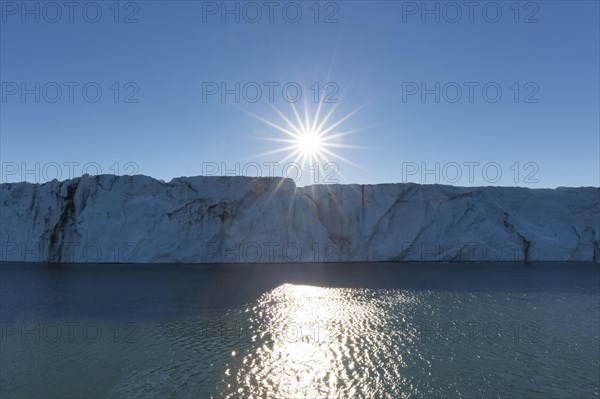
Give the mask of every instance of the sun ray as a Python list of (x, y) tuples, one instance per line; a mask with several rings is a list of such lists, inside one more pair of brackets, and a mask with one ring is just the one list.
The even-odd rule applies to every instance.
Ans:
[[(356, 127), (342, 128), (364, 105), (356, 108), (339, 119), (336, 113), (340, 102), (324, 102), (325, 88), (321, 89), (318, 100), (314, 106), (310, 106), (309, 102), (306, 98), (300, 103), (287, 102), (292, 111), (285, 113), (273, 104), (269, 105), (275, 111), (276, 119), (270, 120), (247, 111), (253, 117), (282, 134), (276, 137), (261, 138), (265, 140), (281, 143), (280, 147), (260, 155), (267, 155), (284, 154), (280, 161), (283, 163), (291, 161), (297, 163), (300, 171), (307, 167), (314, 173), (322, 177), (331, 175), (332, 167), (335, 168), (335, 176), (340, 177), (338, 162), (343, 162), (355, 167), (359, 166), (339, 154), (337, 150), (363, 148), (359, 146), (351, 145), (343, 142), (346, 136), (365, 129)], [(324, 183), (320, 179), (311, 183)]]
[(299, 126), (299, 130), (302, 132), (306, 130), (305, 126), (303, 124), (300, 116), (296, 108), (295, 103), (291, 102), (290, 101), (290, 105), (295, 116)]
[(353, 166), (358, 167), (358, 165), (357, 165), (351, 161), (331, 151), (326, 149), (322, 149), (322, 151), (337, 159), (341, 160)]
[(305, 126), (305, 132), (310, 131), (312, 131), (309, 114), (309, 109), (306, 96), (304, 98), (304, 106)]
[(288, 119), (283, 113), (272, 104), (271, 105), (271, 106), (284, 121), (292, 128), (297, 135), (301, 135), (302, 134), (302, 130), (298, 129), (298, 127), (297, 126), (293, 124), (293, 122)]
[(330, 126), (323, 130), (320, 130), (319, 133), (321, 135), (325, 135), (343, 123), (351, 117), (363, 107), (361, 106), (360, 106), (345, 116), (334, 123)]
[(335, 133), (327, 135), (327, 136), (322, 138), (323, 141), (326, 141), (343, 137), (360, 131), (365, 130), (365, 128), (355, 128), (357, 129), (353, 129), (345, 131), (339, 131)]
[(326, 115), (319, 125), (314, 131), (319, 132), (320, 132), (331, 117), (335, 111), (339, 103), (335, 103)]
[(292, 150), (293, 150), (297, 147), (294, 145), (292, 146), (290, 146), (284, 147), (269, 151), (259, 154), (259, 156), (265, 156), (277, 154), (282, 152), (286, 152)]
[(312, 131), (316, 131), (316, 128), (322, 107), (323, 103), (324, 103), (323, 101), (319, 101), (318, 104), (317, 109), (314, 116), (313, 121), (311, 128)]
[(283, 133), (287, 134), (293, 137), (297, 137), (297, 134), (294, 133), (272, 122), (253, 113), (249, 111), (245, 111), (260, 121), (278, 130)]

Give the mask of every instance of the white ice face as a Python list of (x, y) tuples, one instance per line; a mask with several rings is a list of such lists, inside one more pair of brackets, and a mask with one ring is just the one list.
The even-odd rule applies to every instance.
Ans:
[(367, 261), (413, 260), (418, 261), (520, 261), (524, 260), (587, 261), (598, 260), (600, 256), (600, 236), (599, 188), (536, 189), (488, 187), (460, 187), (410, 184), (360, 185), (320, 185), (297, 188), (291, 179), (198, 177), (178, 178), (166, 183), (144, 176), (124, 176), (100, 175), (43, 184), (17, 183), (0, 185), (0, 240), (2, 261), (109, 263), (169, 262), (210, 263)]

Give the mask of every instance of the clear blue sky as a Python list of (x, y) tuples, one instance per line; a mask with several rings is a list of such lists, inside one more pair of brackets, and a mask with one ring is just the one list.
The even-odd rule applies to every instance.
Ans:
[[(317, 108), (310, 86), (327, 84), (339, 102), (329, 121), (335, 121), (362, 106), (335, 131), (361, 130), (334, 140), (349, 147), (331, 149), (352, 163), (338, 160), (339, 172), (334, 177), (341, 183), (421, 182), (466, 185), (514, 185), (534, 187), (598, 186), (600, 177), (599, 100), (599, 1), (543, 1), (518, 3), (517, 9), (512, 1), (481, 2), (471, 11), (459, 1), (460, 13), (446, 2), (427, 2), (429, 9), (439, 8), (439, 16), (423, 12), (422, 2), (360, 1), (321, 2), (316, 9), (313, 1), (274, 5), (271, 22), (268, 7), (262, 0), (244, 8), (245, 3), (227, 2), (229, 10), (239, 6), (239, 23), (233, 14), (223, 14), (223, 2), (167, 1), (120, 2), (118, 16), (113, 2), (81, 2), (71, 10), (58, 1), (59, 8), (29, 1), (25, 11), (21, 2), (2, 2), (0, 50), (2, 91), (0, 155), (3, 167), (2, 181), (22, 181), (24, 169), (34, 169), (24, 178), (41, 182), (55, 174), (58, 163), (63, 180), (93, 162), (105, 173), (135, 172), (164, 179), (201, 174), (216, 164), (235, 170), (235, 163), (252, 175), (251, 161), (260, 164), (262, 176), (270, 173), (264, 162), (280, 162), (288, 153), (263, 154), (283, 146), (267, 139), (285, 136), (250, 114), (285, 125), (270, 104), (265, 82), (276, 82), (273, 105), (285, 115), (293, 117), (291, 107), (283, 96), (281, 87), (287, 83), (303, 85), (302, 98), (296, 105), (302, 114), (305, 99), (312, 116)], [(207, 89), (215, 87), (211, 82), (233, 88), (240, 82), (240, 103), (233, 96), (208, 95)], [(322, 175), (315, 179), (306, 167), (300, 185), (326, 181)], [(439, 103), (434, 93), (421, 97), (422, 84), (431, 89), (439, 82)], [(256, 83), (264, 88), (261, 99), (253, 104)], [(284, 174), (283, 164), (272, 166), (274, 175)], [(94, 103), (96, 85), (102, 89), (102, 97)], [(424, 175), (421, 168), (435, 169), (439, 162), (439, 171)], [(497, 86), (502, 90), (502, 98), (493, 103)], [(62, 87), (62, 97), (54, 102), (57, 85)], [(333, 104), (327, 103), (320, 115), (326, 114)], [(457, 84), (463, 95), (455, 102)], [(293, 24), (298, 7), (303, 15)], [(473, 98), (470, 102), (468, 85), (473, 85)], [(98, 7), (103, 14), (93, 23)], [(503, 176), (496, 182), (495, 175), (499, 168)], [(69, 99), (69, 83), (73, 88), (73, 99)], [(34, 91), (23, 97), (22, 88)], [(89, 82), (87, 96), (81, 90)]]

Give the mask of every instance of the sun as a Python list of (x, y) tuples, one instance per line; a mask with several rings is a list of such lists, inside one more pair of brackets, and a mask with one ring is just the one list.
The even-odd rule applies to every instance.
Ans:
[(321, 169), (335, 163), (339, 160), (355, 166), (353, 163), (339, 155), (336, 150), (342, 148), (358, 148), (343, 143), (342, 139), (347, 135), (363, 129), (340, 130), (342, 124), (358, 111), (360, 107), (340, 118), (333, 118), (338, 104), (336, 103), (326, 110), (327, 103), (320, 102), (311, 110), (309, 104), (305, 102), (302, 116), (294, 103), (290, 103), (291, 115), (286, 115), (272, 104), (271, 106), (282, 122), (276, 122), (262, 117), (247, 111), (252, 116), (273, 128), (277, 131), (278, 136), (266, 140), (284, 143), (283, 147), (261, 154), (270, 155), (277, 153), (287, 153), (282, 162), (294, 162), (302, 167), (317, 168)]
[(300, 152), (303, 157), (310, 157), (315, 158), (324, 151), (324, 147), (325, 143), (321, 138), (315, 131), (310, 130), (308, 131), (304, 131), (299, 135), (295, 139), (296, 150)]

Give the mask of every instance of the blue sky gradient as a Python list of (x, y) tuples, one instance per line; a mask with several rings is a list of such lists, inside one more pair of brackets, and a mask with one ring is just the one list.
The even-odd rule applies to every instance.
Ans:
[[(338, 160), (335, 176), (315, 178), (305, 166), (299, 185), (333, 182), (369, 184), (399, 182), (540, 187), (600, 186), (599, 63), (599, 1), (479, 2), (469, 22), (468, 9), (462, 6), (460, 18), (446, 1), (425, 3), (440, 15), (423, 13), (422, 2), (365, 1), (315, 2), (297, 2), (282, 11), (288, 2), (278, 2), (271, 22), (264, 1), (256, 2), (263, 15), (254, 23), (255, 11), (238, 2), (158, 1), (120, 2), (116, 16), (114, 2), (96, 2), (82, 15), (83, 2), (74, 10), (72, 23), (63, 5), (60, 18), (42, 3), (26, 2), (34, 14), (26, 14), (19, 2), (3, 2), (0, 17), (0, 79), (2, 83), (0, 110), (2, 181), (43, 181), (56, 174), (54, 163), (60, 166), (61, 179), (82, 174), (84, 165), (97, 164), (103, 173), (139, 173), (165, 179), (206, 173), (208, 165), (254, 173), (249, 163), (262, 165), (261, 176), (269, 175), (264, 162), (281, 162), (287, 153), (264, 154), (283, 146), (269, 139), (285, 136), (250, 114), (283, 124), (272, 105), (292, 118), (292, 109), (279, 88), (271, 105), (265, 90), (257, 103), (241, 94), (239, 103), (233, 96), (208, 95), (205, 89), (214, 83), (231, 87), (268, 82), (302, 84), (302, 98), (296, 105), (302, 113), (305, 99), (312, 116), (317, 108), (310, 85), (332, 83), (338, 103), (331, 120), (337, 120), (360, 107), (338, 130), (358, 130), (335, 141), (348, 147), (333, 150), (348, 161)], [(83, 97), (81, 88), (92, 81), (103, 90), (98, 102)], [(408, 89), (434, 88), (439, 83), (439, 103), (433, 95), (409, 94)], [(35, 82), (40, 82), (39, 103), (33, 93), (22, 96), (22, 88), (35, 89)], [(224, 15), (222, 7), (239, 8), (239, 23), (233, 14)], [(62, 97), (53, 104), (55, 89), (49, 81), (62, 86)], [(64, 82), (76, 82), (72, 102)], [(503, 96), (493, 103), (495, 86), (501, 88)], [(97, 22), (92, 23), (97, 4), (103, 13)], [(456, 85), (463, 88), (462, 97), (454, 103)], [(297, 8), (303, 11), (297, 23), (290, 22)], [(475, 85), (471, 102), (464, 83)], [(274, 175), (284, 175), (283, 164), (272, 168)], [(324, 104), (322, 116), (335, 104)], [(503, 14), (493, 23), (498, 8)], [(481, 90), (490, 85), (487, 98)]]

